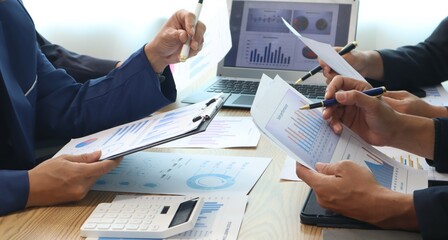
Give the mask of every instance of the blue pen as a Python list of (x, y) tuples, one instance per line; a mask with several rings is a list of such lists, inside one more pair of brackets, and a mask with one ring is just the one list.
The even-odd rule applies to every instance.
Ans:
[[(328, 107), (338, 103), (336, 99), (332, 98), (334, 99), (329, 99), (319, 102), (314, 103), (300, 107), (300, 110), (305, 110), (323, 107)], [(386, 93), (386, 89), (383, 85), (382, 87), (374, 88), (364, 91), (362, 92), (365, 94), (370, 96), (374, 96), (378, 97), (382, 95), (385, 91)]]

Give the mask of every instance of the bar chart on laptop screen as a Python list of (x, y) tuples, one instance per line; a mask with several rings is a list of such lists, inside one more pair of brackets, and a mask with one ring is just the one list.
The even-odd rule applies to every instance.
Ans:
[(290, 90), (288, 90), (272, 117), (267, 124), (266, 129), (283, 145), (301, 159), (311, 166), (314, 166), (317, 161), (324, 162), (330, 162), (332, 156), (339, 138), (331, 129), (323, 119), (318, 109), (304, 111), (298, 109), (302, 106), (308, 103), (303, 100)]

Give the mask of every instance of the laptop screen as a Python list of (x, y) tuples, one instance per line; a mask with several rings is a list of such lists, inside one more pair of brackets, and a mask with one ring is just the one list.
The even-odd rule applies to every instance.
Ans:
[(280, 74), (285, 80), (295, 80), (300, 76), (301, 72), (305, 73), (317, 65), (317, 56), (286, 28), (281, 18), (285, 19), (300, 33), (304, 36), (318, 41), (328, 43), (334, 46), (343, 46), (355, 38), (358, 4), (358, 0), (317, 0), (281, 1), (271, 0), (267, 1), (253, 0), (233, 0), (230, 16), (230, 24), (232, 40), (232, 47), (218, 67), (218, 75), (255, 78), (260, 78), (262, 73), (270, 75)]

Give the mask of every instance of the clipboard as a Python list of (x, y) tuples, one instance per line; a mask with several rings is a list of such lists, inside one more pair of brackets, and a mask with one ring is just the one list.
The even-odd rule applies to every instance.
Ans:
[(323, 208), (318, 204), (316, 196), (313, 190), (310, 188), (309, 194), (306, 200), (300, 213), (300, 219), (302, 224), (318, 226), (319, 227), (347, 228), (364, 229), (378, 230), (382, 229), (368, 223), (344, 216)]
[(172, 110), (167, 112), (153, 115), (92, 134), (79, 138), (72, 139), (53, 156), (56, 157), (65, 154), (77, 155), (91, 152), (101, 150), (102, 154), (100, 160), (106, 159), (110, 159), (126, 155), (149, 148), (181, 138), (205, 131), (209, 124), (220, 109), (228, 96), (227, 94), (217, 94), (216, 96), (201, 102)]

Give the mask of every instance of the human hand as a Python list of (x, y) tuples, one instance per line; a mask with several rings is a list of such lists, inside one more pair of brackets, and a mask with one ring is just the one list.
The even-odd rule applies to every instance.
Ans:
[[(383, 78), (383, 63), (381, 57), (377, 51), (365, 51), (353, 50), (348, 53), (342, 56), (356, 71), (360, 73), (363, 77), (381, 81)], [(322, 71), (326, 79), (328, 85), (332, 80), (338, 73), (331, 69), (330, 66), (320, 59), (319, 58), (319, 63), (323, 70)], [(339, 51), (343, 48), (339, 47), (335, 47), (335, 51)]]
[(204, 40), (203, 37), (206, 29), (205, 24), (198, 20), (195, 27), (194, 23), (196, 18), (194, 14), (185, 10), (179, 10), (166, 22), (154, 39), (145, 46), (145, 53), (155, 72), (161, 73), (165, 67), (170, 64), (179, 62), (179, 55), (183, 45), (187, 40), (189, 35), (191, 37), (189, 57), (197, 55), (197, 54), (202, 48)]
[(102, 153), (98, 151), (89, 154), (75, 155), (62, 155), (58, 157), (47, 160), (43, 162), (28, 172), (30, 185), (27, 207), (34, 206), (52, 205), (67, 202), (80, 200), (85, 197), (90, 188), (101, 175), (105, 174), (120, 164), (121, 159), (111, 160), (106, 160), (98, 161)]
[(318, 203), (324, 208), (343, 215), (349, 217), (376, 225), (383, 228), (398, 229), (418, 229), (418, 225), (414, 208), (412, 195), (408, 195), (395, 192), (378, 184), (372, 173), (365, 167), (361, 166), (350, 160), (345, 160), (330, 164), (318, 163), (316, 165), (317, 172), (309, 169), (299, 164), (296, 165), (296, 172), (299, 178), (309, 185), (314, 191), (316, 195)]
[(334, 98), (340, 103), (334, 106), (325, 108), (323, 112), (323, 118), (327, 120), (335, 133), (340, 134), (343, 128), (342, 123), (354, 131), (370, 144), (377, 145), (385, 145), (392, 140), (399, 128), (396, 126), (400, 124), (399, 114), (379, 98), (366, 95), (361, 92), (372, 87), (366, 82), (338, 76), (336, 76), (327, 87), (325, 99)]
[(389, 91), (382, 95), (384, 100), (390, 106), (397, 111), (402, 113), (414, 115), (424, 117), (430, 118), (443, 117), (448, 117), (448, 112), (445, 106), (435, 106), (430, 104), (418, 97), (406, 91)]

